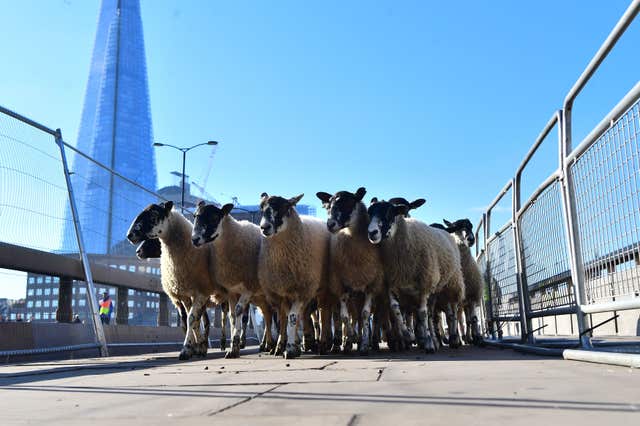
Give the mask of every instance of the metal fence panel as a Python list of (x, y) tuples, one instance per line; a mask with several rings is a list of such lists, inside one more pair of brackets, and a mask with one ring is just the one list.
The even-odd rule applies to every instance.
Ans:
[(536, 198), (523, 212), (520, 216), (519, 221), (522, 244), (523, 273), (529, 293), (531, 311), (537, 312), (575, 305), (575, 299), (571, 284), (571, 277), (564, 223), (564, 217), (562, 209), (562, 190), (560, 182), (557, 178), (539, 194)]
[(491, 293), (492, 313), (494, 318), (509, 318), (515, 321), (519, 318), (519, 302), (514, 251), (514, 235), (513, 228), (509, 224), (494, 236), (488, 243), (487, 276), (489, 283)]
[(585, 304), (590, 304), (617, 301), (640, 296), (640, 148), (638, 142), (640, 131), (640, 106), (638, 101), (585, 151), (570, 167), (577, 203), (577, 210), (580, 244), (582, 251), (586, 297)]
[(55, 142), (54, 136), (0, 111), (0, 230), (0, 241), (47, 252), (63, 254), (78, 253), (78, 246), (71, 216), (66, 213), (69, 205), (69, 199), (59, 149)]

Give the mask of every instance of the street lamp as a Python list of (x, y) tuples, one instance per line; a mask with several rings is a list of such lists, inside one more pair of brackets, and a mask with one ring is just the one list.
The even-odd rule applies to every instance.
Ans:
[(200, 146), (207, 145), (218, 145), (218, 141), (211, 140), (203, 143), (198, 144), (188, 147), (180, 147), (169, 144), (167, 144), (156, 142), (152, 145), (158, 147), (162, 147), (164, 146), (173, 148), (182, 152), (182, 177), (181, 200), (181, 212), (184, 213), (184, 207), (185, 185), (185, 175), (186, 153), (190, 150)]

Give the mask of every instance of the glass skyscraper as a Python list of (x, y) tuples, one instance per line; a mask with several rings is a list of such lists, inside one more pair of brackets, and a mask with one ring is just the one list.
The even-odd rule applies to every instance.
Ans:
[[(155, 190), (157, 182), (153, 140), (143, 33), (139, 0), (102, 0), (78, 137), (77, 148), (90, 157), (150, 190)], [(76, 197), (81, 225), (87, 252), (97, 254), (117, 254), (118, 247), (126, 247), (122, 242), (130, 222), (141, 206), (155, 201), (154, 197), (116, 177), (85, 158), (76, 154), (72, 166), (72, 181)], [(65, 240), (76, 237), (73, 232), (65, 232)], [(63, 246), (68, 247), (70, 243), (65, 241)]]

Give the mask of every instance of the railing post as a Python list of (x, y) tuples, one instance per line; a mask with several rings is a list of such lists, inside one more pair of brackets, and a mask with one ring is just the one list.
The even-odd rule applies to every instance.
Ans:
[(108, 356), (108, 350), (104, 331), (99, 316), (99, 309), (96, 297), (96, 292), (87, 255), (84, 248), (84, 242), (72, 185), (68, 168), (68, 164), (61, 132), (61, 130), (57, 128), (55, 139), (60, 150), (61, 158), (69, 199), (70, 208), (75, 230), (81, 259), (83, 267), (89, 302), (91, 310), (91, 317), (95, 335), (96, 341), (100, 346), (100, 352), (101, 356)]
[(533, 343), (533, 337), (531, 320), (529, 316), (530, 310), (530, 306), (528, 286), (523, 266), (522, 245), (517, 213), (521, 206), (520, 181), (519, 173), (513, 180), (512, 187), (512, 226), (514, 241), (514, 253), (517, 285), (519, 296), (520, 324), (521, 324), (521, 340), (525, 343)]
[(586, 349), (592, 348), (590, 333), (584, 332), (590, 328), (590, 322), (588, 316), (583, 313), (582, 306), (585, 302), (585, 278), (580, 240), (574, 187), (569, 165), (566, 159), (571, 150), (572, 145), (571, 136), (571, 115), (572, 103), (565, 105), (562, 116), (562, 135), (559, 149), (561, 181), (562, 185), (562, 201), (565, 218), (564, 222), (568, 245), (571, 273), (576, 303), (576, 312), (579, 337), (581, 346)]
[(486, 310), (487, 312), (487, 321), (492, 339), (496, 339), (496, 330), (493, 312), (492, 282), (490, 271), (491, 271), (489, 247), (488, 242), (490, 227), (490, 212), (488, 209), (487, 212), (483, 214), (484, 232), (484, 241), (485, 257), (486, 261), (485, 276), (488, 293)]

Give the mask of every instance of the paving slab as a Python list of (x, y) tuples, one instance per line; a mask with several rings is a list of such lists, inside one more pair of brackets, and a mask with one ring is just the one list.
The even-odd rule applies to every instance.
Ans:
[(190, 421), (203, 421), (218, 424), (290, 424), (321, 425), (394, 424), (493, 425), (507, 422), (511, 424), (613, 424), (640, 424), (640, 370), (568, 361), (522, 354), (509, 350), (466, 347), (457, 350), (444, 350), (432, 356), (413, 351), (397, 355), (384, 351), (367, 357), (319, 356), (306, 355), (299, 359), (287, 360), (257, 353), (256, 348), (247, 348), (239, 359), (225, 360), (220, 352), (211, 350), (208, 359), (179, 362), (175, 353), (149, 356), (133, 356), (18, 364), (0, 367), (0, 410), (3, 425), (40, 423), (72, 425), (79, 424), (181, 424)]

